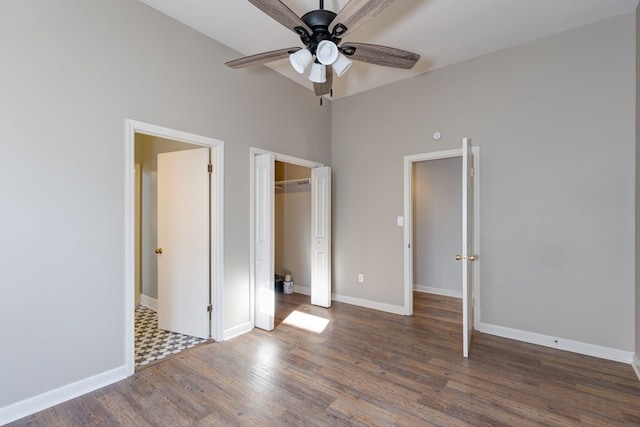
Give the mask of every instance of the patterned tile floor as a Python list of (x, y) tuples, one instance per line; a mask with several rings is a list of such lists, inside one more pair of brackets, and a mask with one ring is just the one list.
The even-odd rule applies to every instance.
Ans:
[(186, 349), (207, 341), (200, 338), (180, 334), (158, 329), (158, 321), (156, 312), (141, 305), (136, 305), (135, 312), (135, 367), (141, 367)]

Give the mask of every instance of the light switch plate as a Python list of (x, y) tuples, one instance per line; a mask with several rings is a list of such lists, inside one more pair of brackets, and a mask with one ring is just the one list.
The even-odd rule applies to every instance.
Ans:
[(402, 216), (398, 216), (397, 219), (397, 225), (399, 226), (403, 226), (404, 224), (404, 217)]

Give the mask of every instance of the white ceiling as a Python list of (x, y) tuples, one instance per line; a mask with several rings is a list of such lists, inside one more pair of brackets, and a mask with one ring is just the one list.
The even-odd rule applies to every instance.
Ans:
[[(639, 0), (397, 0), (379, 15), (345, 38), (344, 41), (371, 43), (394, 47), (420, 54), (421, 59), (412, 70), (401, 70), (356, 62), (341, 78), (334, 78), (334, 99), (338, 99), (472, 58), (635, 10)], [(245, 0), (140, 0), (144, 3), (164, 13), (239, 52), (238, 57), (284, 48), (302, 46), (297, 35), (272, 19)], [(305, 75), (297, 74), (286, 59), (268, 64), (272, 69), (312, 90), (312, 85)], [(299, 16), (320, 6), (318, 0), (282, 0), (285, 4)], [(337, 13), (349, 0), (325, 0), (325, 8)], [(238, 68), (237, 73), (248, 72)]]

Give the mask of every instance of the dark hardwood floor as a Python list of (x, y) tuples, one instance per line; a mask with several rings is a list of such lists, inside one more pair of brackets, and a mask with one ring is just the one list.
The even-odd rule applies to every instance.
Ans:
[[(350, 425), (367, 426), (407, 425), (478, 426), (621, 426), (640, 425), (640, 383), (629, 365), (579, 355), (474, 332), (470, 359), (461, 358), (461, 303), (456, 299), (415, 293), (415, 316), (403, 317), (338, 303), (328, 310), (309, 305), (309, 296), (278, 294), (276, 329), (272, 332), (257, 330), (226, 342), (201, 345), (138, 372), (128, 379), (20, 420), (10, 425), (107, 426), (315, 425), (320, 426)], [(311, 332), (283, 321), (293, 310), (330, 320), (322, 333)]]

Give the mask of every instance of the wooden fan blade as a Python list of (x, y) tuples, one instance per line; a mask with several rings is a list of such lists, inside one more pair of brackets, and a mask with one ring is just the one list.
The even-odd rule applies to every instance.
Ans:
[(297, 33), (295, 30), (296, 27), (301, 27), (308, 31), (309, 34), (313, 33), (306, 24), (291, 10), (283, 3), (279, 0), (247, 0), (252, 4), (278, 22), (289, 29)]
[[(411, 69), (417, 62), (420, 58), (420, 55), (399, 49), (384, 46), (361, 43), (345, 43), (342, 48), (346, 55), (352, 59), (373, 64), (396, 68), (407, 69)], [(349, 50), (354, 50), (352, 54), (349, 54)]]
[(333, 72), (331, 65), (326, 65), (326, 81), (323, 83), (313, 83), (315, 95), (320, 96), (330, 93), (332, 88)]
[(340, 38), (354, 31), (381, 12), (385, 8), (395, 0), (350, 0), (337, 15), (333, 21), (334, 24), (341, 24), (346, 27), (346, 31), (337, 34)]
[(234, 69), (263, 64), (273, 61), (286, 58), (293, 52), (300, 50), (299, 46), (290, 48), (271, 51), (262, 53), (244, 57), (224, 63), (226, 65)]

